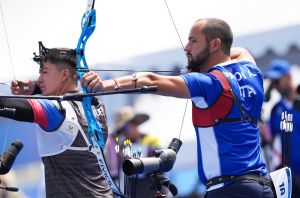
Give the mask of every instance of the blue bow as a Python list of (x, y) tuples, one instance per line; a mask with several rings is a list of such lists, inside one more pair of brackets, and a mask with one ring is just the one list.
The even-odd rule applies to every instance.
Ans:
[[(94, 114), (93, 115), (92, 102), (93, 96), (88, 96), (83, 98), (82, 103), (85, 115), (87, 120), (88, 126), (88, 131), (87, 136), (89, 141), (91, 145), (91, 150), (96, 156), (101, 170), (107, 182), (110, 186), (115, 194), (121, 197), (124, 197), (119, 189), (114, 182), (109, 173), (109, 169), (108, 169), (104, 158), (103, 151), (105, 144), (103, 133), (101, 127)], [(89, 70), (85, 57), (85, 46), (87, 41), (94, 31), (95, 30), (96, 14), (94, 7), (95, 0), (88, 0), (88, 3), (86, 11), (82, 18), (81, 25), (82, 30), (77, 46), (76, 50), (77, 61), (78, 61), (77, 65), (77, 69), (78, 69), (77, 73), (80, 79), (81, 80), (84, 73), (82, 69)], [(84, 87), (82, 89), (84, 94), (89, 94), (88, 90)]]
[[(82, 27), (82, 31), (77, 45), (76, 51), (77, 61), (78, 61), (77, 65), (77, 69), (82, 69), (80, 68), (88, 69), (88, 66), (85, 57), (85, 46), (87, 41), (94, 31), (96, 26), (95, 27), (96, 17), (94, 7), (94, 0), (90, 1), (90, 0), (88, 2), (87, 10), (84, 15), (81, 22)], [(82, 102), (83, 104), (83, 108), (87, 119), (88, 127), (88, 137), (91, 144), (91, 138), (94, 138), (97, 143), (100, 147), (102, 149), (103, 149), (105, 144), (103, 135), (102, 130), (93, 113), (92, 106), (92, 100), (93, 98), (94, 97), (91, 96), (83, 98)], [(81, 80), (85, 72), (77, 71), (78, 75)], [(84, 87), (83, 88), (83, 93), (88, 94), (88, 90)]]

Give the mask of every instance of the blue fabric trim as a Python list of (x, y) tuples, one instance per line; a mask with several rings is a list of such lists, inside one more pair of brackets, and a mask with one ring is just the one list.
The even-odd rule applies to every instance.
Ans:
[(53, 131), (59, 127), (61, 122), (63, 121), (64, 117), (59, 108), (55, 103), (53, 103), (57, 101), (52, 101), (48, 100), (38, 99), (39, 102), (43, 108), (47, 117), (48, 122), (48, 126), (45, 128), (43, 127), (44, 130), (49, 132)]

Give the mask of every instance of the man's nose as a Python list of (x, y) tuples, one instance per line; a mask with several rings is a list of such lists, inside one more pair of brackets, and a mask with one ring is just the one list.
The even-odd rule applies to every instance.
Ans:
[(188, 42), (184, 48), (184, 51), (187, 53), (191, 52), (190, 51), (190, 46)]
[(42, 81), (42, 76), (41, 74), (37, 80), (40, 84)]
[(184, 50), (187, 54), (188, 50), (188, 44), (184, 47)]

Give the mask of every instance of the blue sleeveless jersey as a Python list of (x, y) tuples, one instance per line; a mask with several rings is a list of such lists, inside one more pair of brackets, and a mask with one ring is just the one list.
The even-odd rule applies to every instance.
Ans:
[[(195, 126), (197, 140), (198, 172), (200, 179), (204, 184), (213, 177), (222, 176), (241, 175), (256, 172), (264, 175), (267, 173), (266, 166), (262, 159), (262, 155), (260, 147), (259, 127), (256, 124), (245, 121), (239, 122), (226, 122), (210, 127), (201, 128)], [(237, 61), (233, 60), (213, 67), (209, 72), (215, 69), (222, 71), (230, 82), (232, 88), (239, 101), (250, 118), (259, 120), (264, 99), (263, 82), (263, 78), (261, 72), (257, 66), (250, 62), (246, 61)], [(188, 73), (182, 75), (190, 92), (191, 98), (194, 104), (199, 108), (208, 108), (218, 99), (222, 91), (222, 85), (218, 78), (209, 73)], [(232, 108), (227, 117), (228, 118), (237, 118), (241, 117), (241, 112), (235, 100)]]

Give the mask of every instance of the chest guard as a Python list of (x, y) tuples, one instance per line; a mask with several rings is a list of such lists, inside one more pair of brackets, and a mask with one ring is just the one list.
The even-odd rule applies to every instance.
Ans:
[(220, 95), (213, 104), (206, 108), (200, 108), (195, 105), (193, 101), (192, 106), (192, 115), (193, 125), (197, 127), (208, 127), (213, 126), (219, 123), (220, 120), (225, 120), (225, 119), (231, 110), (234, 102), (235, 100), (234, 96), (231, 91), (231, 87), (227, 79), (223, 73), (218, 70), (214, 70), (210, 72), (212, 74), (220, 80), (223, 89)]
[[(68, 149), (73, 150), (88, 150), (88, 145), (89, 145), (88, 141), (85, 136), (83, 130), (78, 121), (77, 116), (73, 108), (70, 103), (66, 101), (62, 101), (61, 104), (65, 110), (66, 114), (64, 121), (56, 131), (48, 132), (44, 130), (38, 126), (36, 131), (37, 135), (37, 140), (39, 153), (41, 157), (56, 155), (61, 153)], [(71, 147), (72, 144), (77, 136), (79, 132), (81, 132), (87, 144), (87, 147)]]

